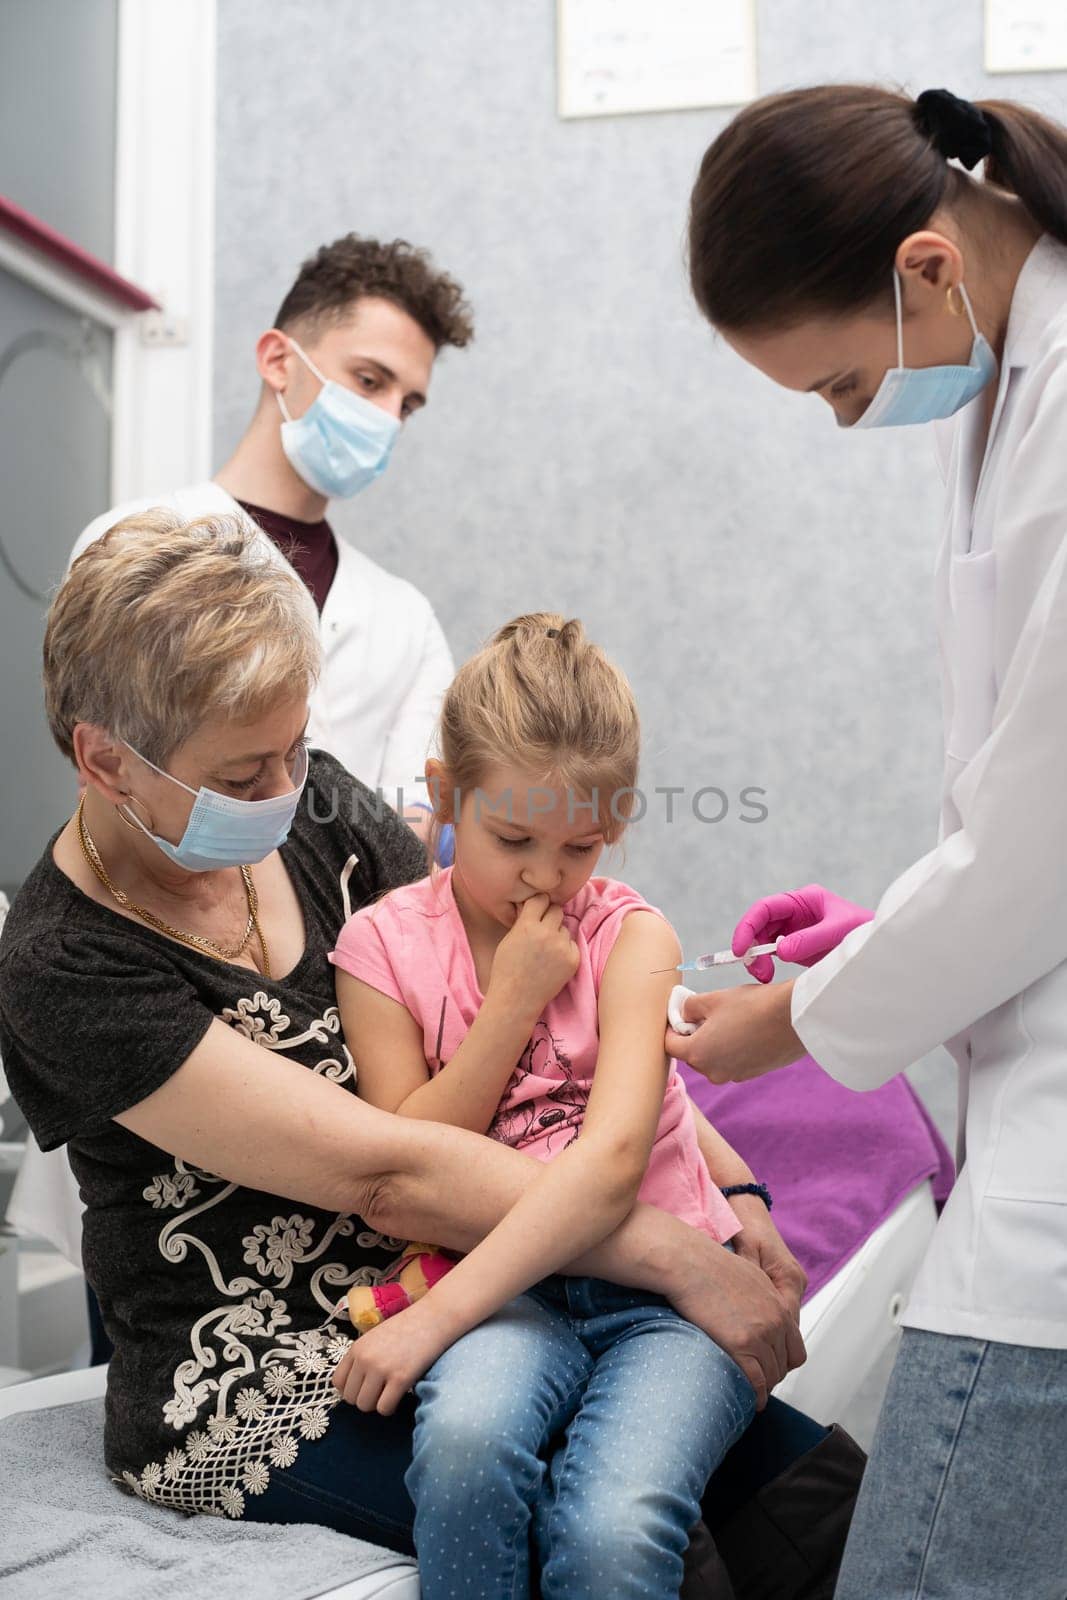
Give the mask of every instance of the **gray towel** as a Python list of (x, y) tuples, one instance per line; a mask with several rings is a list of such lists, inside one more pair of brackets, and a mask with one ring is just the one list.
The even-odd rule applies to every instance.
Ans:
[[(259, 1600), (309, 1600), (329, 1589), (378, 1573), (397, 1572), (415, 1563), (389, 1551), (318, 1526), (247, 1523), (205, 1516), (190, 1516), (144, 1503), (120, 1490), (108, 1477), (102, 1461), (103, 1399), (12, 1415), (0, 1422), (0, 1590), (5, 1600), (53, 1600), (58, 1594), (86, 1600), (218, 1600), (247, 1593)], [(369, 1582), (367, 1595), (376, 1594), (377, 1584)]]

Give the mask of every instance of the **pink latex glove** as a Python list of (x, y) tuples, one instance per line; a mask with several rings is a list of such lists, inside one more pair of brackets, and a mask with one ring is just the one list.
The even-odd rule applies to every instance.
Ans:
[[(776, 894), (757, 901), (746, 912), (735, 928), (731, 947), (734, 955), (741, 955), (754, 944), (769, 943), (781, 938), (777, 953), (778, 959), (807, 967), (813, 965), (832, 950), (854, 929), (871, 920), (873, 913), (846, 900), (820, 885), (812, 884), (798, 890)], [(757, 958), (746, 968), (759, 982), (768, 983), (774, 978), (774, 957), (766, 955)]]

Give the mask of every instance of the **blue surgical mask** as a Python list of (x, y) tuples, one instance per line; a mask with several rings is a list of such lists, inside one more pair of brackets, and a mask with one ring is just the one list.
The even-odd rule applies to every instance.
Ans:
[(209, 871), (261, 862), (287, 839), (307, 779), (308, 757), (306, 745), (298, 757), (293, 791), (261, 801), (249, 801), (221, 794), (202, 786), (196, 791), (139, 754), (131, 744), (126, 746), (146, 764), (196, 797), (180, 842), (176, 845), (150, 831), (131, 810), (128, 818), (145, 833), (174, 864), (191, 872)]
[(866, 410), (851, 427), (860, 429), (923, 423), (951, 416), (977, 396), (997, 374), (997, 361), (990, 345), (978, 329), (968, 295), (961, 282), (959, 292), (974, 335), (968, 365), (940, 365), (922, 368), (905, 368), (903, 358), (903, 331), (900, 280), (894, 268), (898, 365), (888, 370)]
[(385, 469), (401, 426), (395, 417), (344, 386), (326, 378), (292, 338), (289, 343), (323, 387), (302, 417), (292, 419), (281, 392), (276, 395), (284, 420), (281, 427), (281, 443), (286, 456), (295, 471), (309, 487), (328, 498), (353, 496), (374, 481)]

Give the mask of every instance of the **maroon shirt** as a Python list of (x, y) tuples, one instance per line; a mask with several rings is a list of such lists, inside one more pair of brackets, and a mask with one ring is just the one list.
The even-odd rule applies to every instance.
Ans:
[(335, 537), (329, 523), (324, 519), (311, 523), (300, 521), (248, 502), (238, 502), (272, 541), (306, 583), (312, 594), (320, 614), (337, 570), (338, 555)]

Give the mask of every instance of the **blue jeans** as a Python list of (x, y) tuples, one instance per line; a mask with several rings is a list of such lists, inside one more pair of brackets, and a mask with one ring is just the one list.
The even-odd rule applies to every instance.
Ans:
[[(262, 1495), (245, 1495), (244, 1521), (317, 1524), (407, 1554), (414, 1553), (413, 1530), (414, 1508), (404, 1480), (411, 1462), (416, 1403), (408, 1397), (392, 1417), (364, 1413), (340, 1401), (330, 1411), (327, 1432), (317, 1439), (301, 1439), (297, 1460), (289, 1468), (271, 1467), (269, 1486)], [(827, 1430), (773, 1396), (712, 1478), (704, 1498), (703, 1515), (712, 1532), (822, 1442)]]
[(1063, 1600), (1067, 1592), (1067, 1352), (1009, 1345), (907, 1329), (890, 1381), (842, 1563), (835, 1600), (1029, 1600)]
[(338, 1399), (329, 1414), (328, 1430), (319, 1439), (300, 1439), (296, 1461), (288, 1468), (271, 1467), (268, 1487), (261, 1495), (246, 1494), (243, 1520), (286, 1524), (313, 1523), (410, 1556), (416, 1553), (412, 1534), (414, 1509), (403, 1480), (410, 1464), (415, 1413), (415, 1399), (408, 1395), (391, 1417), (364, 1413)]
[(550, 1278), (450, 1347), (419, 1384), (413, 1459), (406, 1481), (416, 1507), (415, 1532), (423, 1600), (518, 1600), (531, 1592), (531, 1544), (539, 1566), (542, 1600), (592, 1600), (593, 1596), (677, 1598), (690, 1529), (699, 1521), (707, 1479), (756, 1414), (753, 1389), (734, 1361), (658, 1296), (638, 1294), (595, 1279)]

